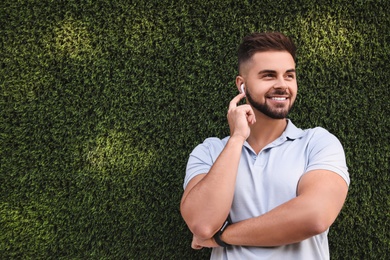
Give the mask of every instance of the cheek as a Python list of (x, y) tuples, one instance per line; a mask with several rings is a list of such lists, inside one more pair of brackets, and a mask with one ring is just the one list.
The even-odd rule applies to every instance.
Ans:
[(291, 84), (289, 87), (291, 93), (295, 96), (297, 95), (298, 87), (296, 83), (295, 84)]
[(291, 97), (291, 101), (294, 102), (296, 100), (297, 96), (297, 91), (296, 90), (292, 90), (291, 92), (292, 96)]

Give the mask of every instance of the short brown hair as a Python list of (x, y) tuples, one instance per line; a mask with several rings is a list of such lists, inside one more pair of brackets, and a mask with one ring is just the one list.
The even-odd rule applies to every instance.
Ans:
[(292, 56), (296, 63), (296, 47), (291, 38), (290, 38), (279, 32), (264, 32), (262, 33), (253, 33), (248, 35), (244, 37), (238, 49), (238, 65), (239, 71), (242, 64), (251, 59), (254, 54), (258, 52), (271, 51), (285, 51), (289, 52)]

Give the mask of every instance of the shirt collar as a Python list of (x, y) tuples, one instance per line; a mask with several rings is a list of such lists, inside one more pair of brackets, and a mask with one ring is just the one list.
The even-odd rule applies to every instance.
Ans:
[[(281, 136), (265, 147), (263, 149), (272, 147), (277, 146), (287, 141), (292, 141), (296, 139), (300, 138), (304, 135), (305, 131), (301, 129), (296, 127), (291, 121), (290, 119), (287, 119), (287, 125), (284, 131)], [(251, 147), (247, 141), (245, 141), (244, 146), (253, 151)]]
[(305, 131), (301, 129), (296, 127), (291, 121), (290, 119), (287, 119), (287, 126), (285, 130), (282, 134), (281, 137), (285, 140), (294, 140), (299, 138), (303, 136)]

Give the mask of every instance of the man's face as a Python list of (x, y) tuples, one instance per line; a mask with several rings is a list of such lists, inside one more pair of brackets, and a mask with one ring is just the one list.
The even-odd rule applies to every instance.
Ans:
[(286, 118), (295, 100), (297, 92), (297, 85), (295, 67), (295, 63), (292, 57), (288, 52), (282, 51), (268, 51), (266, 52), (260, 52), (255, 54), (250, 61), (243, 65), (242, 70), (242, 76), (245, 80), (246, 92), (247, 101), (253, 108), (267, 116), (274, 119), (282, 119)]

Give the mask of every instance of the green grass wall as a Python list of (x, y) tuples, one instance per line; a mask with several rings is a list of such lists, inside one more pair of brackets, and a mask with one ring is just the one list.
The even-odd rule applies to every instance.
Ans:
[(290, 118), (301, 128), (323, 126), (339, 137), (345, 149), (352, 182), (348, 198), (344, 208), (329, 234), (332, 259), (390, 259), (389, 136), (390, 22), (388, 1), (302, 1), (164, 0), (135, 1), (117, 0), (3, 0), (0, 4), (0, 253), (1, 259), (207, 259), (209, 250), (195, 251), (190, 248), (191, 236), (180, 216), (179, 207), (187, 158), (194, 146), (209, 136), (222, 137), (229, 134), (226, 119), (227, 103), (237, 92), (234, 83), (236, 72), (236, 49), (243, 36), (252, 31), (281, 31), (293, 37), (299, 47), (298, 60), (299, 97)]

